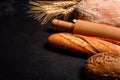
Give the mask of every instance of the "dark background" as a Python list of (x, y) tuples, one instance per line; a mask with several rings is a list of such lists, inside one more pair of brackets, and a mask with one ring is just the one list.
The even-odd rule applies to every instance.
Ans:
[(0, 80), (87, 80), (89, 79), (85, 79), (85, 77), (82, 71), (83, 71), (83, 66), (85, 62), (86, 58), (82, 55), (78, 55), (75, 53), (51, 47), (47, 42), (47, 40), (48, 36), (54, 33), (57, 33), (62, 31), (60, 30), (55, 28), (49, 23), (43, 26), (41, 26), (39, 22), (38, 22), (32, 18), (28, 17), (29, 14), (27, 14), (28, 9), (27, 4), (28, 6), (28, 1), (26, 0), (1, 0), (0, 3), (0, 44), (0, 68)]

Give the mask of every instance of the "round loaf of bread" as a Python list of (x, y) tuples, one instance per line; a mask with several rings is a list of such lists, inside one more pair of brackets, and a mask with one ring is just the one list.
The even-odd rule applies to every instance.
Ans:
[(118, 53), (99, 53), (101, 54), (97, 54), (92, 56), (86, 61), (84, 69), (85, 73), (87, 77), (93, 80), (120, 80), (120, 54)]
[(114, 26), (120, 26), (120, 0), (83, 0), (79, 2), (76, 9), (75, 14), (76, 18), (78, 19), (82, 19), (98, 23), (108, 24)]

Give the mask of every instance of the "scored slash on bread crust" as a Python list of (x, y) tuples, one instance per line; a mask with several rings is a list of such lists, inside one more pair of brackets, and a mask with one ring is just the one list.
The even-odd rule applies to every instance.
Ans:
[(66, 33), (60, 33), (56, 34), (52, 34), (50, 37), (49, 35), (48, 42), (53, 46), (67, 50), (69, 50), (79, 53), (83, 52), (88, 54), (89, 55), (93, 54), (92, 55), (97, 53), (93, 50), (93, 49), (87, 42), (82, 39), (81, 39), (79, 35), (77, 35)]
[[(116, 44), (112, 43), (111, 42), (112, 42), (112, 39), (111, 41), (110, 39), (111, 43), (107, 40), (102, 39), (95, 37), (90, 37), (76, 34), (68, 33), (55, 33), (57, 34), (52, 34), (52, 35), (48, 37), (48, 40), (49, 44), (50, 44), (55, 47), (61, 48), (67, 50), (73, 51), (74, 52), (81, 53), (85, 54), (84, 53), (88, 55), (93, 55), (98, 53), (107, 52), (116, 53), (120, 53), (120, 46)], [(115, 41), (113, 39), (114, 43)]]

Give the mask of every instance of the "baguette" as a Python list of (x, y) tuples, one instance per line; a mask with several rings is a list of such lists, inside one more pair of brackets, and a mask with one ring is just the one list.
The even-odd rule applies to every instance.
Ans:
[[(120, 46), (117, 44), (115, 44), (120, 42), (119, 41), (109, 40), (108, 42), (108, 39), (106, 40), (95, 37), (90, 37), (76, 34), (68, 33), (57, 33), (50, 35), (48, 38), (48, 40), (49, 44), (50, 44), (55, 47), (71, 51), (78, 53), (82, 53), (88, 55), (93, 55), (99, 53), (107, 52), (112, 53), (120, 53)], [(114, 43), (112, 43), (113, 41)]]

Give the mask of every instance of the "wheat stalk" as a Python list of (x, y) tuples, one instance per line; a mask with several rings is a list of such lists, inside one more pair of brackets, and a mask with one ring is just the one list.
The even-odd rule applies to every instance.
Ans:
[(73, 12), (76, 7), (76, 4), (79, 2), (75, 1), (31, 1), (29, 2), (30, 6), (29, 4), (30, 10), (29, 12), (32, 17), (40, 22), (41, 22), (42, 25), (45, 24), (50, 20), (54, 18), (58, 18), (59, 17), (64, 16), (64, 19), (68, 19), (71, 12)]

